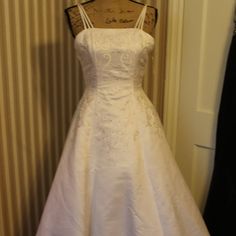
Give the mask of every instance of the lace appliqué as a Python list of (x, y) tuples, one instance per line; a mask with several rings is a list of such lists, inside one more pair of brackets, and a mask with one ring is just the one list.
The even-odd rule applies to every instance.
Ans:
[[(95, 113), (96, 121), (96, 126), (95, 139), (98, 146), (101, 156), (100, 163), (97, 165), (113, 166), (125, 164), (127, 163), (127, 153), (131, 139), (130, 129), (131, 131), (133, 117), (132, 116), (132, 101), (130, 97), (121, 102), (115, 102), (112, 104), (107, 105), (107, 108), (98, 108), (104, 105), (103, 102), (105, 101), (97, 101), (97, 108)], [(114, 89), (117, 91), (117, 88)], [(119, 162), (116, 161), (119, 160)]]
[(143, 114), (146, 114), (146, 117), (144, 121), (144, 124), (146, 128), (150, 128), (150, 131), (155, 134), (161, 139), (165, 137), (164, 130), (162, 125), (158, 114), (150, 100), (148, 98), (144, 91), (141, 88), (139, 91), (138, 89), (136, 93), (137, 99), (138, 101), (141, 106)]

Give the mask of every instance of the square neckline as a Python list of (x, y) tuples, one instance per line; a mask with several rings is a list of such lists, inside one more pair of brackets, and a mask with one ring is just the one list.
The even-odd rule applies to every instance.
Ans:
[(79, 36), (80, 35), (85, 32), (91, 30), (102, 30), (106, 31), (107, 29), (107, 31), (112, 30), (136, 30), (140, 32), (143, 32), (145, 36), (146, 34), (151, 40), (155, 41), (155, 38), (153, 36), (146, 32), (142, 29), (137, 28), (133, 27), (121, 28), (104, 28), (96, 27), (92, 27), (90, 28), (85, 28), (82, 30), (76, 35), (74, 40), (76, 41)]
[[(77, 38), (81, 33), (91, 29), (98, 30), (137, 30), (142, 32), (149, 37), (154, 41), (155, 40), (154, 37), (145, 31), (143, 30), (143, 26), (146, 14), (147, 4), (144, 4), (140, 13), (133, 27), (119, 28), (110, 28), (94, 27), (87, 13), (82, 5), (83, 4), (77, 3), (77, 6), (79, 10), (83, 23), (84, 29), (82, 29), (75, 37), (75, 41)], [(89, 25), (87, 26), (86, 27), (86, 22)], [(140, 25), (141, 23), (141, 27), (140, 29)]]

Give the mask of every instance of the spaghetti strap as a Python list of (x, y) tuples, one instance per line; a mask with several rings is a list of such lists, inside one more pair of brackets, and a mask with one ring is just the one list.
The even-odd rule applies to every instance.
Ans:
[(145, 19), (147, 9), (147, 5), (145, 4), (138, 18), (134, 27), (135, 28), (143, 29), (143, 27)]
[(90, 28), (94, 28), (94, 27), (91, 21), (84, 8), (78, 1), (77, 4), (81, 17), (83, 23), (84, 29)]

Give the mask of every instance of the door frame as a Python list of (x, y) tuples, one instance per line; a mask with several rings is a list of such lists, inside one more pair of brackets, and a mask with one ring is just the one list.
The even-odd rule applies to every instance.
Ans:
[(167, 138), (170, 146), (175, 157), (176, 145), (177, 128), (178, 118), (179, 98), (181, 77), (182, 55), (183, 28), (184, 21), (184, 0), (168, 0), (168, 11), (167, 34), (167, 38), (166, 61), (166, 69), (165, 74), (166, 76), (165, 81), (164, 102), (163, 123)]

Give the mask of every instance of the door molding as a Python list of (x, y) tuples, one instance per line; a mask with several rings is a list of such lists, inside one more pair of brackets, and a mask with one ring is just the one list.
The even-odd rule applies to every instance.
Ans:
[(170, 146), (174, 155), (175, 155), (176, 145), (176, 141), (178, 117), (179, 96), (180, 88), (181, 75), (182, 53), (183, 27), (184, 5), (184, 0), (168, 0), (168, 11), (167, 34), (167, 39), (166, 62), (166, 76), (164, 96), (164, 102), (163, 123), (167, 138)]

